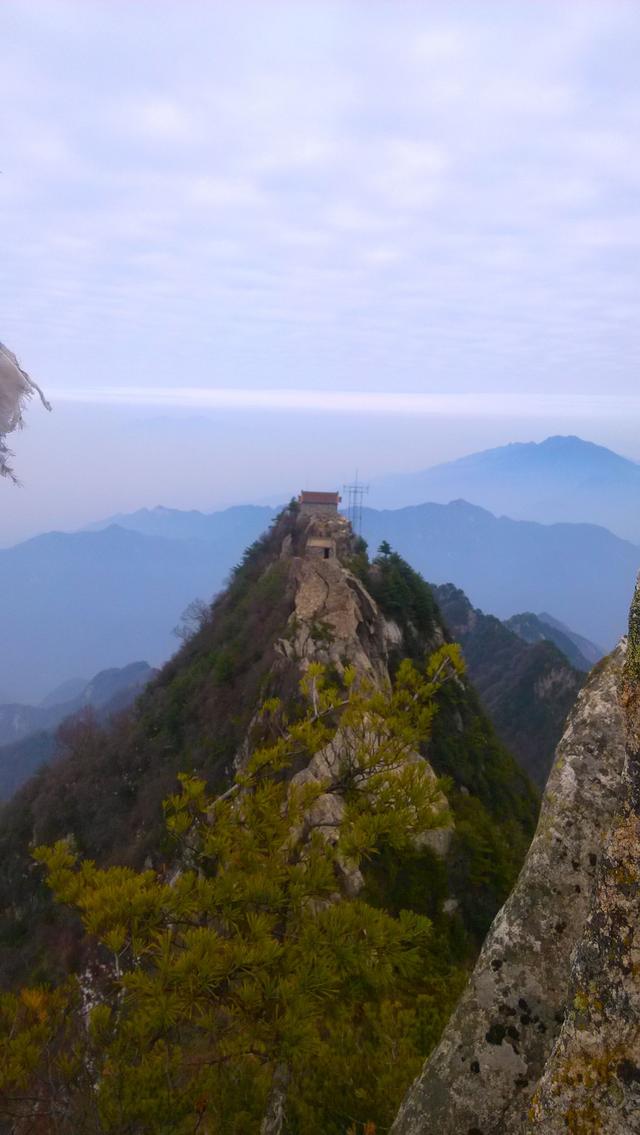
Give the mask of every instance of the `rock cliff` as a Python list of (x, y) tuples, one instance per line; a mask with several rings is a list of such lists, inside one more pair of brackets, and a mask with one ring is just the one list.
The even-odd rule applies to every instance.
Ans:
[[(589, 934), (611, 934), (618, 912), (608, 911), (604, 930), (599, 865), (602, 859), (605, 872), (617, 871), (621, 845), (638, 853), (633, 808), (626, 804), (621, 833), (613, 846), (606, 841), (619, 809), (626, 740), (624, 712), (619, 693), (626, 648), (622, 645), (593, 671), (569, 718), (546, 789), (537, 831), (515, 888), (492, 925), (469, 984), (436, 1049), (404, 1101), (392, 1130), (395, 1135), (514, 1135), (526, 1131), (531, 1101), (568, 1011), (573, 1005), (571, 955), (581, 938), (593, 898), (600, 915), (590, 917)], [(552, 1084), (535, 1101), (539, 1115), (548, 1115)], [(619, 899), (628, 904), (628, 862), (618, 884)], [(620, 947), (615, 965), (631, 964), (631, 941)], [(628, 1077), (634, 1078), (637, 1062), (629, 1055)], [(604, 1131), (609, 1127), (575, 1128), (569, 1130)], [(548, 1131), (567, 1131), (566, 1126), (550, 1126)], [(602, 967), (604, 956), (601, 950), (596, 962)], [(621, 996), (616, 1000), (622, 1016)]]
[[(387, 619), (361, 581), (346, 565), (355, 551), (355, 541), (349, 523), (340, 515), (333, 518), (321, 517), (299, 520), (296, 544), (285, 537), (280, 558), (290, 560), (290, 578), (293, 595), (293, 609), (284, 635), (275, 645), (287, 663), (296, 661), (302, 670), (310, 660), (333, 666), (340, 674), (347, 663), (382, 687), (389, 683), (389, 652), (400, 645), (402, 637), (398, 625)], [(326, 558), (317, 553), (325, 550), (330, 553)], [(434, 645), (438, 637), (434, 628)]]
[(569, 1131), (579, 1135), (626, 1135), (640, 1131), (640, 584), (632, 605), (627, 659), (620, 688), (620, 698), (627, 718), (626, 753), (620, 803), (599, 864), (590, 913), (573, 960), (567, 1012), (557, 1044), (547, 1064), (532, 1105), (529, 1131), (551, 1135)]

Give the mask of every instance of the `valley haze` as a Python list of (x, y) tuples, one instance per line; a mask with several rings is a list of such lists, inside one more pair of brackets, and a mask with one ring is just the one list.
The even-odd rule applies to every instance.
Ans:
[[(608, 450), (573, 437), (553, 437), (540, 444), (509, 445), (414, 475), (389, 478), (371, 486), (371, 501), (384, 496), (398, 505), (423, 492), (450, 499), (448, 503), (428, 502), (387, 509), (364, 508), (362, 533), (373, 551), (386, 539), (431, 583), (461, 586), (475, 606), (504, 619), (527, 612), (544, 612), (608, 651), (624, 631), (628, 599), (640, 562), (639, 546), (597, 523), (540, 523), (541, 512), (576, 520), (589, 513), (589, 503), (610, 526), (637, 535), (640, 467)], [(153, 666), (162, 663), (177, 646), (172, 630), (191, 599), (211, 600), (250, 544), (269, 526), (278, 509), (267, 505), (243, 505), (212, 513), (159, 507), (118, 515), (75, 533), (50, 532), (0, 552), (0, 615), (8, 648), (0, 659), (0, 686), (8, 701), (37, 701), (61, 680), (107, 668), (126, 666), (133, 658), (146, 657)], [(510, 506), (535, 520), (495, 514), (482, 504)], [(452, 492), (463, 493), (465, 498), (450, 500)]]

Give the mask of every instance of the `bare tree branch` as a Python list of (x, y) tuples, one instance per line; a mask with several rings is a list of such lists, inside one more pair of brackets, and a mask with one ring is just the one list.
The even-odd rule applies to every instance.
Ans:
[(21, 367), (15, 355), (4, 345), (0, 341), (0, 476), (7, 476), (16, 483), (16, 478), (7, 459), (12, 455), (5, 442), (6, 435), (23, 427), (23, 412), (26, 402), (37, 393), (46, 409), (51, 410), (51, 407), (40, 388)]

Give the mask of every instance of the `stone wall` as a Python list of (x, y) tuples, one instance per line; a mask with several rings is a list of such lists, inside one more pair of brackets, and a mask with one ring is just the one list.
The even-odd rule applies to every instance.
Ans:
[(300, 514), (303, 516), (315, 516), (332, 518), (338, 517), (338, 509), (337, 504), (302, 502), (300, 504)]

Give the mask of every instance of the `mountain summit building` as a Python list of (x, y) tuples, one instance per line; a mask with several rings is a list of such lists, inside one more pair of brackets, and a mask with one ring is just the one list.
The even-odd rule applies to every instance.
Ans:
[(300, 493), (299, 497), (300, 511), (302, 515), (335, 517), (338, 513), (338, 507), (341, 501), (341, 498), (338, 492), (318, 492), (305, 490)]

